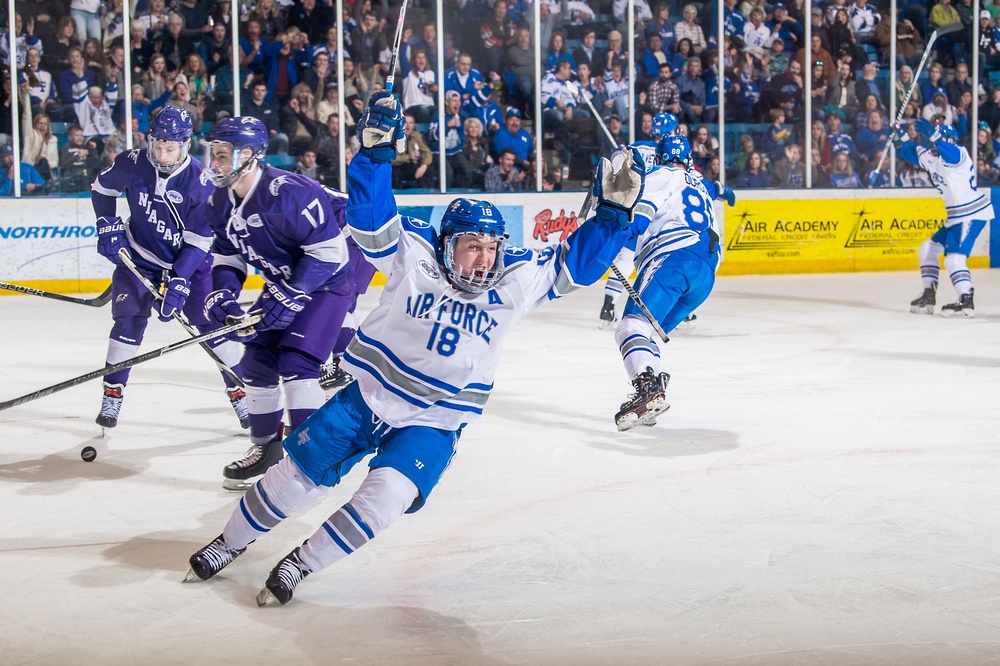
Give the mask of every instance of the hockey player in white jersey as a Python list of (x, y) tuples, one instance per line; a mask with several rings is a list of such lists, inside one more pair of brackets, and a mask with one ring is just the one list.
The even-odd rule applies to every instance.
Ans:
[[(675, 132), (680, 124), (677, 116), (669, 112), (660, 112), (653, 118), (651, 139), (637, 141), (630, 145), (637, 149), (648, 171), (657, 165), (657, 146), (660, 139)], [(622, 284), (616, 275), (612, 272), (605, 281), (604, 300), (599, 316), (600, 328), (611, 329), (617, 321), (616, 307), (624, 291)], [(617, 256), (614, 263), (628, 279), (634, 271), (634, 251), (626, 246)], [(611, 157), (613, 168), (619, 168), (625, 148), (623, 147), (614, 152)]]
[(448, 205), (438, 233), (425, 221), (399, 216), (391, 189), (391, 161), (405, 141), (399, 103), (386, 92), (375, 93), (357, 126), (362, 147), (349, 166), (348, 226), (368, 259), (388, 278), (377, 306), (362, 323), (343, 358), (343, 365), (356, 379), (287, 436), (284, 443), (287, 455), (250, 488), (233, 512), (222, 534), (191, 557), (188, 580), (209, 579), (280, 521), (320, 498), (359, 462), (372, 453), (368, 473), (357, 492), (304, 543), (278, 562), (258, 595), (258, 604), (287, 603), (300, 580), (356, 551), (402, 515), (420, 510), (448, 465), (465, 426), (478, 421), (491, 392), (503, 342), (511, 327), (529, 312), (577, 288), (598, 281), (622, 245), (634, 237), (631, 212), (641, 196), (645, 172), (636, 155), (630, 153), (617, 175), (603, 159), (595, 181), (596, 216), (559, 245), (538, 252), (507, 246), (504, 221), (498, 208), (488, 202), (459, 198)]
[(921, 146), (911, 140), (903, 128), (897, 128), (897, 152), (900, 157), (926, 170), (943, 198), (947, 214), (944, 225), (920, 245), (919, 252), (921, 275), (924, 289), (922, 294), (911, 302), (911, 312), (921, 314), (934, 314), (939, 274), (938, 258), (943, 252), (945, 265), (959, 300), (942, 306), (941, 315), (948, 317), (974, 317), (973, 287), (967, 259), (980, 232), (993, 217), (989, 187), (977, 190), (975, 165), (965, 148), (957, 143), (958, 135), (954, 128), (948, 125), (935, 126), (931, 121), (921, 118), (915, 122), (915, 130), (926, 139), (930, 147)]
[[(722, 184), (705, 182), (698, 173), (690, 168), (690, 147), (686, 137), (668, 136), (662, 139), (658, 147), (659, 164), (648, 173), (643, 197), (634, 210), (637, 229), (645, 228), (636, 241), (636, 259), (638, 274), (635, 288), (644, 304), (665, 332), (670, 332), (707, 298), (713, 288), (719, 259), (719, 229), (716, 224), (713, 202), (722, 198), (731, 206), (736, 202), (733, 191)], [(653, 326), (631, 298), (614, 333), (628, 375), (634, 387), (634, 393), (622, 406), (614, 418), (619, 430), (624, 431), (639, 425), (654, 426), (658, 414), (670, 408), (664, 396), (669, 374), (660, 371), (660, 353)]]

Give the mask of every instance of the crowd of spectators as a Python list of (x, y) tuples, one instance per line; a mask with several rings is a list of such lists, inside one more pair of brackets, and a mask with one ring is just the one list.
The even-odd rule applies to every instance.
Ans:
[[(437, 188), (442, 140), (448, 187), (492, 191), (534, 190), (536, 161), (542, 157), (545, 189), (562, 189), (565, 180), (588, 181), (597, 158), (614, 150), (593, 114), (624, 144), (632, 123), (636, 139), (651, 139), (652, 116), (664, 110), (676, 114), (691, 142), (695, 166), (709, 178), (724, 172), (739, 187), (802, 187), (806, 181), (805, 134), (810, 132), (814, 185), (858, 188), (879, 161), (891, 129), (887, 111), (891, 94), (901, 103), (910, 87), (930, 29), (960, 21), (964, 29), (936, 42), (931, 60), (904, 109), (905, 122), (922, 117), (954, 125), (965, 143), (978, 142), (980, 182), (1000, 181), (1000, 87), (992, 89), (989, 73), (1000, 70), (1000, 0), (973, 16), (971, 0), (902, 1), (896, 18), (898, 83), (889, 91), (887, 69), (891, 36), (887, 5), (864, 0), (816, 0), (808, 17), (802, 1), (724, 0), (724, 40), (719, 46), (715, 2), (634, 2), (635, 63), (628, 63), (626, 0), (538, 0), (543, 74), (536, 82), (532, 0), (454, 0), (439, 18), (429, 0), (411, 0), (393, 87), (405, 110), (408, 149), (395, 160), (394, 187)], [(14, 38), (0, 33), (0, 56), (7, 74), (12, 56), (16, 61), (22, 171), (28, 166), (43, 182), (25, 191), (86, 191), (95, 173), (125, 147), (125, 104), (131, 104), (133, 145), (143, 147), (150, 115), (166, 104), (189, 111), (198, 137), (220, 117), (233, 114), (234, 87), (241, 86), (241, 112), (261, 119), (271, 135), (269, 151), (280, 163), (325, 183), (339, 183), (340, 135), (344, 131), (348, 161), (358, 146), (353, 131), (368, 98), (388, 77), (399, 0), (345, 0), (340, 33), (334, 3), (321, 0), (238, 0), (235, 9), (231, 0), (130, 0), (130, 34), (123, 34), (123, 0), (17, 0)], [(12, 83), (6, 75), (0, 97), (0, 143), (10, 142)], [(899, 163), (897, 185), (929, 185), (924, 173)], [(719, 163), (720, 94), (725, 97), (726, 165)], [(231, 44), (233, 19), (240, 22), (238, 77), (234, 79)], [(983, 77), (972, 82), (968, 65), (973, 47), (980, 49)], [(344, 90), (338, 90), (337, 55), (344, 48)], [(971, 127), (972, 104), (979, 104), (979, 127)], [(974, 20), (982, 31), (978, 46), (971, 43)], [(535, 155), (537, 131), (543, 132), (543, 154)], [(131, 90), (125, 90), (124, 68), (131, 67)], [(805, 117), (806, 94), (812, 99), (812, 118)], [(635, 104), (629, 105), (630, 79), (634, 79)], [(812, 74), (811, 90), (805, 91), (806, 67)], [(541, 101), (542, 117), (534, 118), (536, 98)], [(444, 127), (437, 109), (443, 91)], [(805, 45), (805, 20), (813, 37)]]

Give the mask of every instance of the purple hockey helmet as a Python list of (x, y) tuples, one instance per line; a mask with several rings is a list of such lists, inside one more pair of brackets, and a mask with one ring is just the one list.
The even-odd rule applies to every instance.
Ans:
[(186, 159), (190, 150), (193, 128), (190, 114), (185, 110), (167, 106), (151, 119), (149, 124), (147, 157), (152, 165), (159, 171), (166, 174), (174, 172)]
[[(206, 144), (205, 171), (210, 181), (218, 187), (226, 187), (234, 183), (252, 163), (263, 161), (268, 145), (268, 131), (260, 120), (251, 116), (223, 118), (216, 124), (207, 137)], [(252, 155), (241, 162), (241, 154), (244, 149), (251, 149)], [(230, 168), (227, 172), (218, 166), (225, 161)]]

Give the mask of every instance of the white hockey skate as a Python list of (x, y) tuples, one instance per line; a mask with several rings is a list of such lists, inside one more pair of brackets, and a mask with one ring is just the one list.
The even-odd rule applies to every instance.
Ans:
[(95, 421), (102, 429), (102, 437), (106, 437), (110, 429), (116, 427), (123, 400), (123, 385), (119, 384), (112, 384), (104, 383), (104, 390), (101, 409), (99, 414)]

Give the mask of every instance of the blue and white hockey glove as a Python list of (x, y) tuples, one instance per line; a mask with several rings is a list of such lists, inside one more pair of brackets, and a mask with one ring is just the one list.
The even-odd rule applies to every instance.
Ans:
[(938, 126), (934, 125), (931, 121), (923, 118), (918, 118), (915, 123), (915, 128), (918, 133), (924, 135), (931, 143), (935, 143), (943, 137)]
[(635, 206), (642, 197), (645, 181), (645, 167), (644, 162), (637, 149), (632, 147), (623, 151), (623, 161), (620, 169), (615, 173), (612, 163), (606, 158), (601, 159), (594, 179), (593, 196), (598, 202), (595, 213), (599, 221), (616, 223), (620, 229), (628, 229)]
[(173, 318), (176, 314), (182, 310), (187, 299), (190, 294), (190, 282), (186, 279), (182, 277), (173, 277), (166, 283), (160, 308), (159, 320), (166, 322)]
[(894, 127), (893, 142), (896, 148), (898, 149), (906, 143), (910, 141), (909, 131), (907, 126), (902, 124), (898, 124)]
[(371, 95), (368, 107), (357, 124), (357, 135), (362, 145), (360, 152), (366, 155), (373, 161), (379, 163), (389, 162), (405, 150), (405, 122), (401, 112), (399, 103), (391, 93), (383, 90)]
[(717, 200), (723, 200), (731, 207), (735, 205), (736, 201), (736, 196), (733, 190), (729, 187), (718, 181), (714, 183), (717, 191)]
[[(205, 315), (208, 320), (223, 324), (232, 324), (244, 318), (246, 314), (237, 302), (235, 294), (230, 289), (222, 289), (211, 292), (207, 297), (205, 304)], [(249, 327), (234, 332), (224, 337), (237, 342), (248, 342), (256, 337), (256, 331), (254, 327)]]
[(289, 285), (283, 280), (279, 283), (268, 283), (258, 301), (258, 307), (263, 313), (263, 318), (257, 326), (257, 330), (271, 330), (287, 328), (311, 300), (309, 295)]
[(119, 250), (124, 249), (128, 251), (129, 247), (122, 220), (118, 217), (100, 217), (97, 221), (98, 243), (97, 248), (99, 253), (117, 266), (121, 265), (121, 260), (118, 255)]

